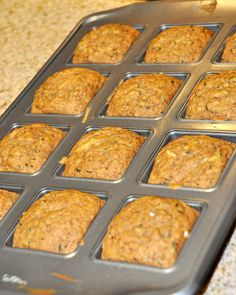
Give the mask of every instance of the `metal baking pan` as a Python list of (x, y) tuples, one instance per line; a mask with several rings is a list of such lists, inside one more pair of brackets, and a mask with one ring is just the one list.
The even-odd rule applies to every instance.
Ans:
[[(21, 196), (0, 225), (0, 294), (7, 294), (56, 294), (67, 295), (80, 294), (84, 295), (95, 294), (196, 294), (206, 279), (213, 264), (235, 219), (236, 211), (236, 189), (235, 180), (236, 162), (234, 153), (216, 186), (210, 189), (200, 189), (183, 187), (175, 190), (163, 185), (151, 185), (146, 183), (155, 155), (163, 145), (175, 138), (184, 134), (206, 134), (231, 141), (236, 143), (236, 121), (223, 121), (219, 122), (184, 119), (185, 108), (189, 95), (203, 75), (210, 73), (236, 69), (235, 63), (221, 63), (221, 55), (226, 37), (235, 30), (236, 3), (231, 1), (229, 6), (226, 1), (209, 10), (200, 5), (200, 1), (158, 2), (132, 4), (126, 7), (94, 14), (82, 20), (53, 56), (35, 77), (1, 118), (0, 130), (2, 138), (12, 128), (33, 123), (46, 123), (63, 129), (68, 133), (38, 173), (32, 174), (8, 173), (0, 173), (0, 187), (18, 192)], [(116, 213), (128, 202), (143, 195), (154, 195), (181, 199), (200, 211), (200, 215), (174, 266), (167, 269), (101, 260), (101, 244), (108, 225)], [(12, 247), (12, 238), (16, 224), (24, 211), (47, 191), (70, 188), (94, 193), (107, 201), (85, 235), (85, 244), (69, 255), (62, 255), (26, 249), (16, 249)], [(64, 177), (60, 176), (63, 166), (58, 163), (69, 151), (74, 144), (83, 133), (104, 126), (118, 126), (128, 128), (146, 136), (146, 141), (122, 178), (117, 181), (111, 181)], [(89, 105), (86, 112), (80, 116), (60, 115), (42, 115), (30, 114), (30, 109), (35, 91), (44, 80), (58, 70), (77, 66), (88, 67), (108, 76), (108, 80)], [(106, 116), (105, 111), (108, 99), (121, 80), (128, 79), (141, 73), (168, 73), (185, 81), (165, 113), (157, 118), (122, 118)], [(143, 64), (143, 58), (148, 42), (162, 30), (168, 27), (183, 24), (196, 24), (211, 28), (215, 33), (211, 41), (198, 62), (187, 64)], [(141, 35), (121, 63), (112, 65), (100, 64), (86, 64), (72, 65), (71, 60), (75, 46), (84, 34), (93, 28), (107, 23), (124, 23), (135, 27), (141, 31)]]

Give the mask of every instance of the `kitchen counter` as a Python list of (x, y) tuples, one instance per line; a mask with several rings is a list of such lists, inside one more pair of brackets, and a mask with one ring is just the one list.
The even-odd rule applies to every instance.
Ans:
[[(0, 114), (2, 114), (33, 77), (58, 47), (81, 18), (87, 15), (98, 11), (105, 10), (140, 1), (124, 0), (58, 0), (0, 0), (0, 77)], [(236, 294), (236, 230), (229, 241), (209, 283), (204, 292), (205, 295), (215, 294), (226, 295), (231, 295)]]

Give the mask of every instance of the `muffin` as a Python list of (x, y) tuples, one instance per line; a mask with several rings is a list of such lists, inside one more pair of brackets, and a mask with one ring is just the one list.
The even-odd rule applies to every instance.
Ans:
[(94, 195), (88, 193), (84, 193), (77, 190), (65, 190), (63, 191), (53, 191), (46, 194), (35, 202), (22, 216), (16, 228), (13, 239), (13, 247), (34, 249), (39, 250), (67, 254), (73, 252), (79, 244), (83, 244), (83, 237), (89, 226), (105, 202)]
[(173, 97), (176, 93), (183, 81), (177, 79), (173, 77), (162, 74), (144, 74), (131, 79), (127, 80), (119, 86), (116, 90), (114, 94), (109, 102), (107, 113), (108, 116), (147, 117), (157, 117), (164, 113), (170, 102)]
[(178, 255), (185, 241), (189, 235), (192, 227), (198, 217), (199, 213), (195, 210), (180, 200), (149, 196), (144, 196), (130, 203), (119, 212), (112, 221), (105, 236), (102, 246), (102, 259), (118, 261), (123, 261), (165, 268), (172, 266), (175, 262)]
[(94, 97), (104, 83), (106, 79), (105, 77), (96, 71), (84, 68), (68, 68), (54, 74), (45, 81), (38, 89), (35, 94), (32, 106), (31, 113), (48, 113), (67, 114), (76, 115), (80, 114), (84, 111), (88, 104)]
[(236, 31), (233, 35), (229, 36), (226, 40), (225, 46), (222, 57), (222, 60), (226, 62), (236, 62)]
[(91, 131), (83, 136), (78, 141), (72, 149), (68, 157), (63, 159), (61, 163), (66, 165), (62, 176), (67, 176), (91, 178), (96, 178), (114, 180), (121, 178), (132, 160), (144, 141), (144, 137), (136, 133), (126, 129), (117, 127), (106, 127), (99, 130)]
[(100, 64), (103, 63), (107, 64), (118, 63), (122, 60), (129, 49), (139, 36), (140, 32), (132, 27), (128, 25), (118, 24), (107, 24), (92, 30), (86, 34), (78, 44), (75, 50), (73, 58), (73, 63), (96, 63)]
[(148, 182), (151, 184), (166, 184), (174, 188), (177, 188), (183, 186), (203, 188), (209, 188), (215, 186), (227, 163), (236, 148), (235, 144), (224, 140), (202, 135), (185, 135), (173, 140), (163, 147), (156, 157), (154, 163)]
[(203, 51), (206, 47), (210, 40), (214, 34), (214, 32), (204, 27), (200, 26), (176, 26), (163, 31), (159, 34), (152, 40), (148, 46), (145, 57), (145, 63), (187, 63), (194, 62), (198, 61)]
[(221, 73), (208, 75), (199, 83), (193, 92), (188, 103), (186, 111), (186, 118), (194, 119), (209, 120), (236, 120), (236, 72), (223, 72)]
[(4, 217), (19, 197), (19, 195), (17, 193), (1, 189), (0, 190), (0, 222), (2, 221)]
[(51, 153), (58, 144), (61, 141), (65, 134), (64, 132), (57, 128), (52, 127), (45, 124), (33, 124), (29, 125), (26, 125), (22, 127), (14, 129), (3, 138), (0, 142), (0, 171), (8, 172), (15, 172), (32, 173), (37, 172), (48, 158)]

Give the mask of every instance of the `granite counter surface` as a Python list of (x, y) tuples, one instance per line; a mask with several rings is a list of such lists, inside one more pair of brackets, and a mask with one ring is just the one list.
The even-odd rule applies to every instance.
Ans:
[[(59, 46), (69, 33), (82, 17), (95, 12), (109, 9), (136, 2), (131, 0), (95, 0), (29, 0), (25, 1), (21, 0), (0, 0), (0, 94), (0, 114), (4, 112), (7, 108)], [(231, 295), (236, 294), (236, 232), (235, 230), (224, 252), (204, 293), (207, 295)]]

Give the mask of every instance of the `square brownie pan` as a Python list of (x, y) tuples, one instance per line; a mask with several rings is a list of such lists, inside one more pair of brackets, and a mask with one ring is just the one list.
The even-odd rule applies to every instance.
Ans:
[[(223, 172), (216, 186), (209, 189), (202, 189), (183, 187), (176, 190), (164, 185), (152, 185), (147, 183), (154, 157), (162, 146), (172, 140), (185, 134), (204, 134), (236, 142), (236, 121), (213, 121), (187, 120), (183, 118), (187, 99), (199, 80), (208, 73), (230, 70), (236, 70), (235, 63), (220, 63), (218, 58), (226, 38), (235, 29), (236, 2), (229, 5), (222, 3), (210, 11), (201, 6), (199, 1), (156, 1), (136, 4), (114, 10), (102, 12), (84, 18), (76, 27), (60, 47), (3, 115), (0, 122), (0, 138), (13, 128), (33, 123), (45, 123), (66, 130), (66, 136), (53, 152), (40, 171), (35, 174), (11, 173), (0, 173), (0, 187), (19, 192), (21, 196), (0, 224), (0, 294), (28, 294), (36, 289), (53, 294), (69, 295), (78, 294), (84, 295), (95, 294), (109, 295), (128, 294), (196, 294), (207, 279), (228, 234), (234, 223), (236, 212), (236, 185), (235, 181), (236, 161), (234, 153)], [(104, 235), (110, 222), (117, 212), (127, 203), (145, 195), (152, 195), (179, 199), (199, 210), (200, 214), (189, 239), (185, 243), (174, 265), (168, 269), (164, 269), (134, 264), (101, 260), (101, 246)], [(17, 222), (26, 209), (46, 192), (60, 189), (77, 189), (93, 193), (106, 200), (105, 204), (85, 234), (84, 245), (78, 247), (72, 254), (63, 255), (40, 251), (12, 248), (12, 238)], [(85, 132), (106, 126), (117, 126), (127, 128), (145, 136), (146, 140), (122, 178), (116, 181), (66, 177), (61, 176), (62, 166), (58, 163), (70, 150), (75, 143)], [(84, 113), (77, 116), (51, 114), (31, 114), (30, 110), (35, 91), (46, 78), (59, 70), (75, 66), (85, 67), (96, 70), (109, 78), (89, 105)], [(109, 97), (120, 82), (144, 73), (159, 73), (162, 72), (185, 81), (164, 114), (157, 118), (146, 118), (110, 117), (106, 116), (106, 106)], [(173, 64), (144, 64), (143, 59), (149, 41), (161, 31), (167, 28), (186, 24), (204, 26), (214, 31), (214, 35), (198, 61), (193, 63)], [(141, 34), (120, 64), (71, 64), (74, 50), (79, 40), (91, 29), (106, 23), (117, 23), (128, 24), (140, 30)]]

